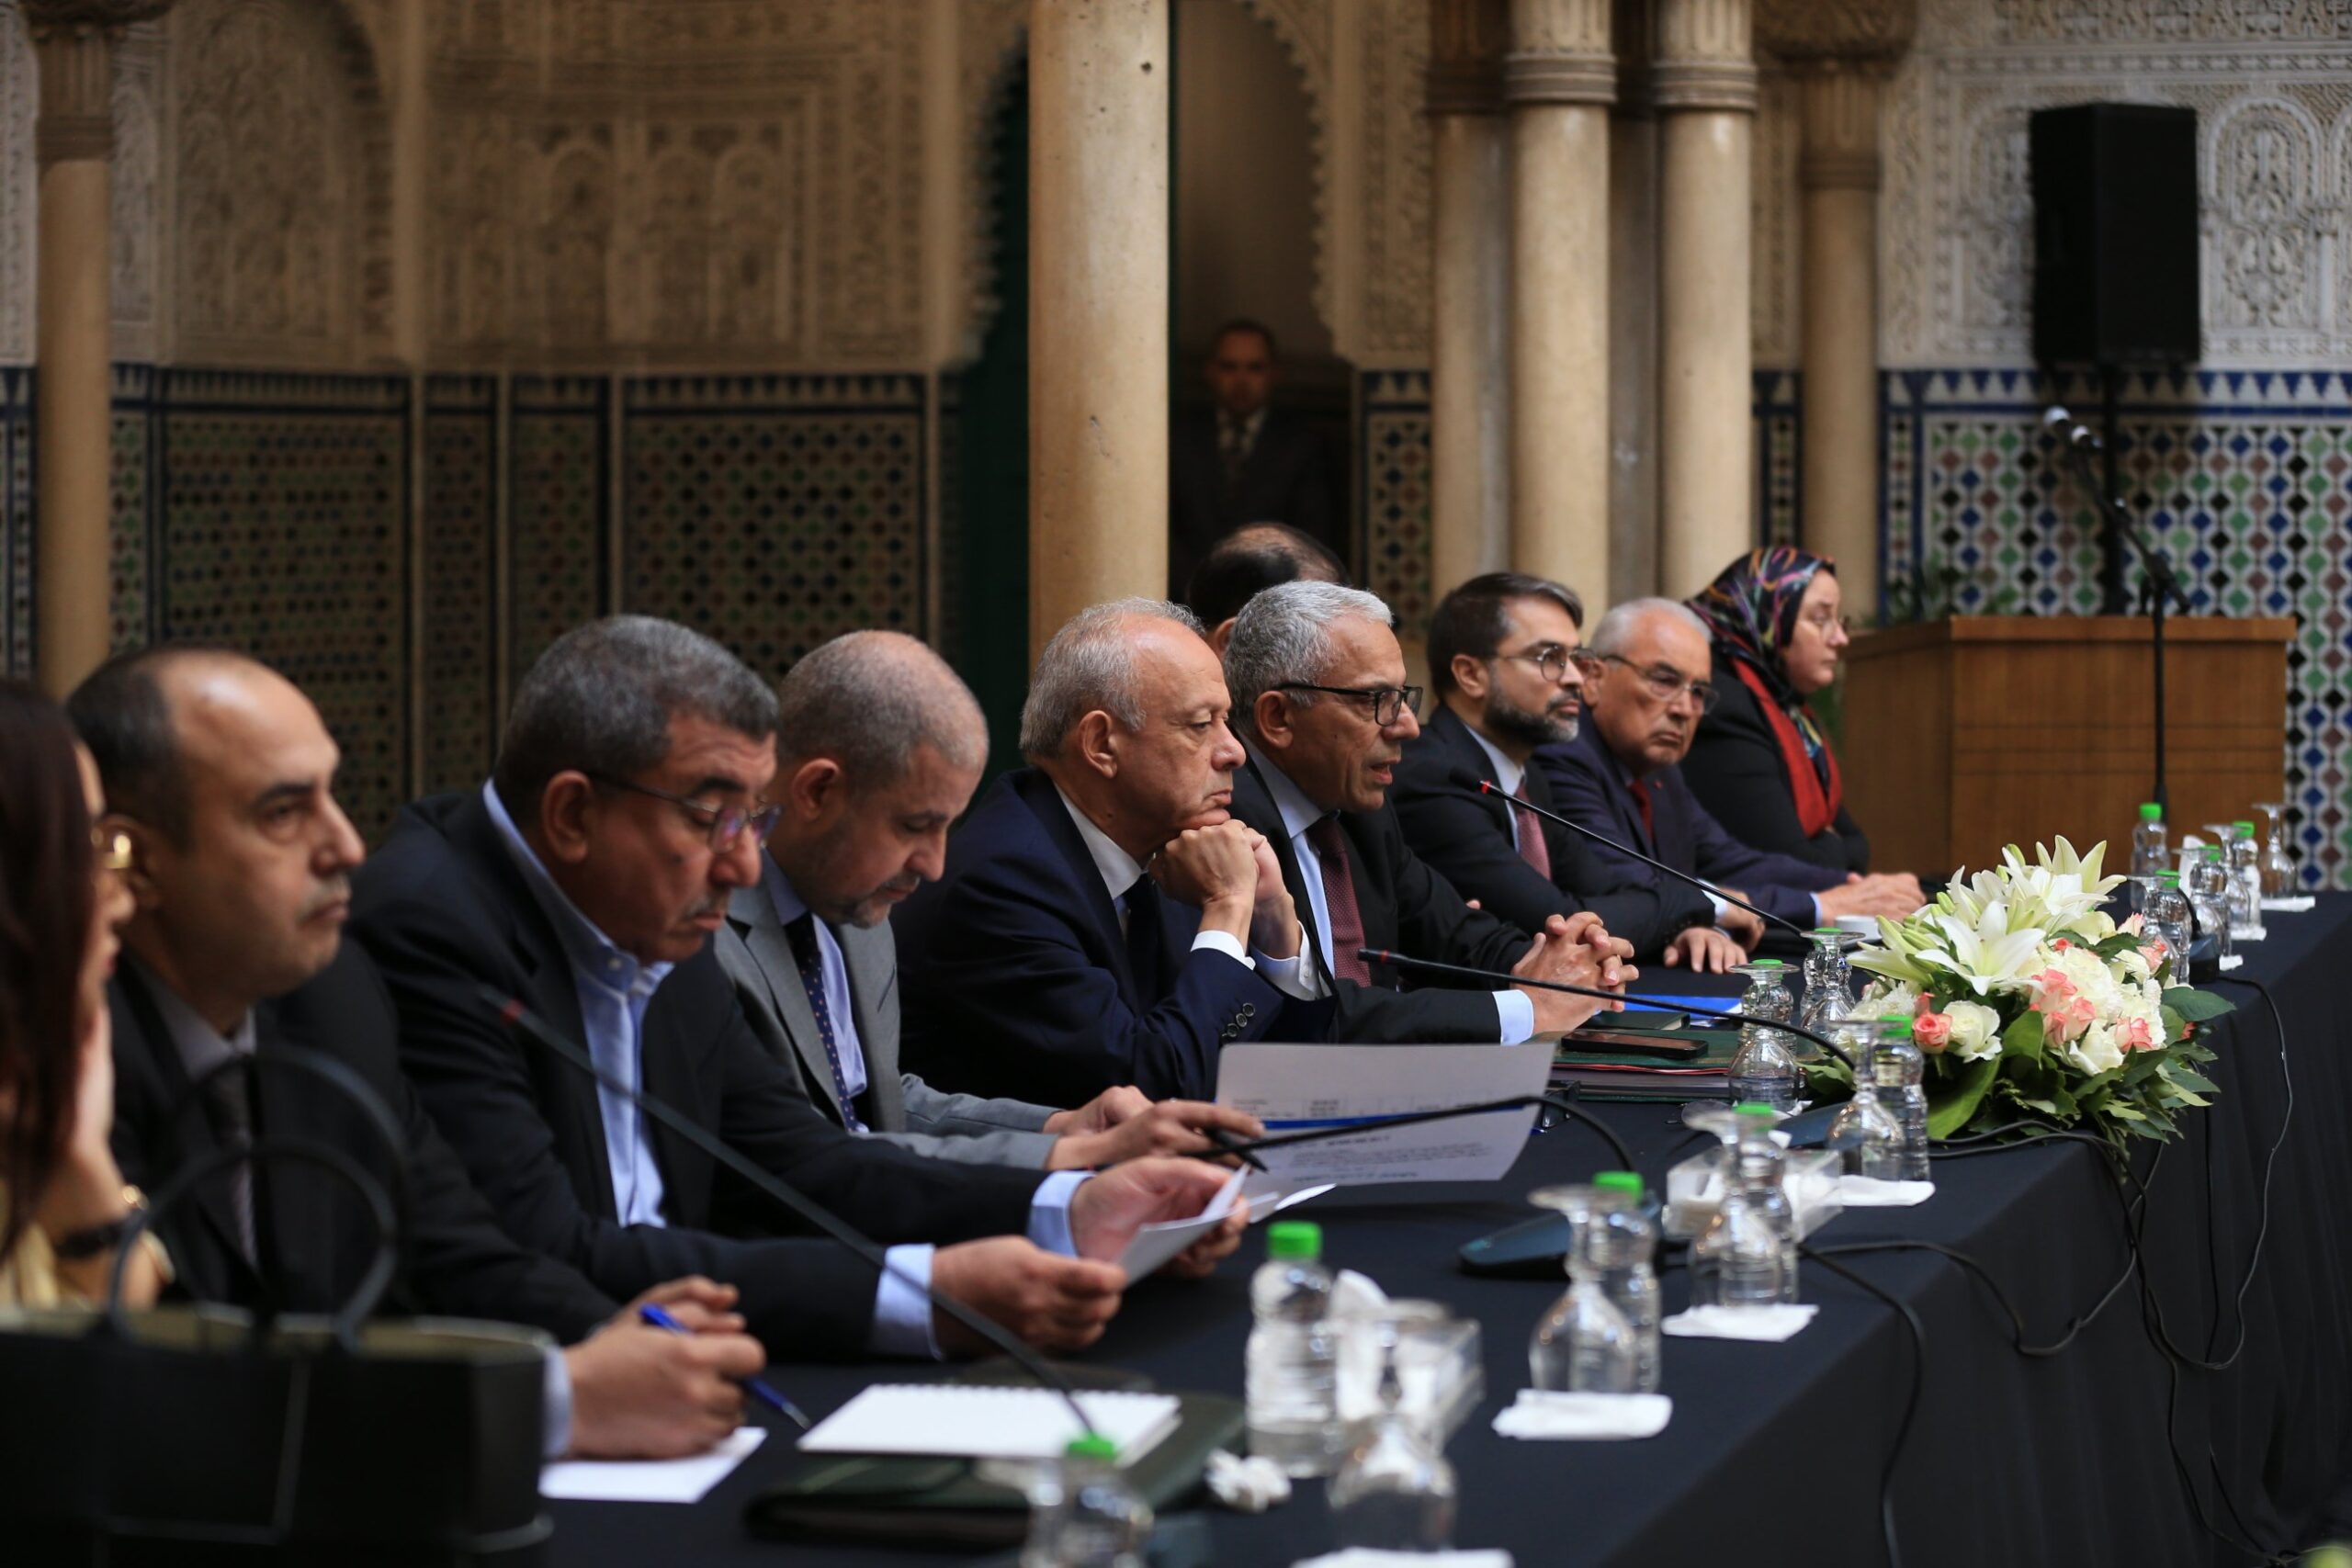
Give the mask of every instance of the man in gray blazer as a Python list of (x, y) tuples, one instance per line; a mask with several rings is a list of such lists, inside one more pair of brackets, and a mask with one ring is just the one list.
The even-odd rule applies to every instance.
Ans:
[(942, 1158), (1036, 1168), (1083, 1168), (1149, 1153), (1206, 1149), (1205, 1127), (1251, 1138), (1262, 1132), (1255, 1119), (1208, 1104), (1173, 1100), (1154, 1104), (1131, 1086), (1112, 1089), (1075, 1110), (939, 1091), (899, 1068), (899, 997), (890, 908), (943, 868), (946, 833), (976, 789), (988, 750), (984, 716), (958, 676), (924, 644), (898, 633), (859, 631), (829, 642), (797, 661), (782, 684), (775, 803), (783, 810), (763, 855), (762, 883), (735, 891), (715, 946), (756, 1034), (797, 1074), (816, 1108), (846, 1126)]

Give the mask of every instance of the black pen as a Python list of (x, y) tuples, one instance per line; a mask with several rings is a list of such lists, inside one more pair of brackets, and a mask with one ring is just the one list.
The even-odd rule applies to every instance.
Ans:
[[(763, 1404), (790, 1418), (804, 1431), (811, 1427), (810, 1419), (798, 1407), (777, 1392), (763, 1379), (754, 1377), (743, 1381), (742, 1386), (747, 1393)], [(648, 1325), (681, 1335), (689, 1335), (693, 1331), (658, 1304), (647, 1303), (639, 1307), (640, 1317)]]
[(1222, 1128), (1205, 1127), (1198, 1130), (1220, 1151), (1238, 1157), (1249, 1167), (1263, 1173), (1269, 1169), (1248, 1146), (1236, 1143)]

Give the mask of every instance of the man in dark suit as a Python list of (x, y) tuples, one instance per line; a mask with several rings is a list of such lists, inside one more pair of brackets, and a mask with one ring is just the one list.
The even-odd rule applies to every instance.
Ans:
[(1346, 583), (1346, 570), (1338, 558), (1309, 536), (1283, 523), (1254, 523), (1238, 527), (1211, 548), (1193, 570), (1185, 588), (1186, 603), (1202, 622), (1211, 649), (1222, 659), (1236, 617), (1250, 598), (1266, 588), (1298, 580)]
[[(113, 1145), (128, 1179), (155, 1187), (184, 1167), (263, 1136), (292, 1136), (341, 1150), (390, 1191), (405, 1180), (407, 1266), (390, 1300), (401, 1311), (526, 1323), (572, 1346), (550, 1361), (548, 1451), (651, 1457), (693, 1452), (721, 1438), (741, 1420), (740, 1379), (757, 1371), (763, 1357), (729, 1310), (734, 1293), (705, 1280), (683, 1280), (644, 1294), (707, 1331), (684, 1338), (648, 1327), (572, 1269), (519, 1247), (501, 1231), (398, 1069), (391, 1005), (366, 955), (340, 942), (349, 881), (363, 847), (330, 794), (338, 754), (313, 708), (292, 685), (248, 659), (212, 650), (163, 649), (123, 655), (95, 672), (72, 696), (71, 712), (98, 762), (113, 825), (130, 838), (136, 914), (125, 931), (125, 963), (108, 987), (116, 1079)], [(373, 1217), (322, 1171), (267, 1164), (206, 1181), (160, 1223), (183, 1293), (202, 1301), (320, 1313), (341, 1308), (360, 1285), (380, 1245)], [(374, 1111), (338, 1084), (301, 1069), (296, 1053), (307, 1052), (363, 1085)]]
[(934, 1084), (1052, 1104), (1080, 1104), (1112, 1086), (1131, 1084), (1151, 1097), (1211, 1098), (1221, 1046), (1238, 1040), (1321, 1038), (1325, 1010), (1285, 1004), (1300, 986), (1302, 930), (1288, 893), (1259, 835), (1228, 818), (1233, 770), (1242, 754), (1228, 728), (1223, 677), (1191, 613), (1165, 601), (1125, 600), (1082, 611), (1057, 632), (1040, 658), (1022, 718), (1022, 749), (1033, 766), (1004, 776), (949, 842), (943, 877), (910, 897), (894, 920), (902, 952), (906, 1062)]
[[(1711, 900), (1693, 887), (1650, 874), (1637, 882), (1601, 862), (1583, 836), (1510, 804), (1505, 795), (1552, 809), (1550, 784), (1529, 761), (1537, 746), (1570, 739), (1577, 733), (1584, 683), (1580, 601), (1567, 587), (1540, 577), (1502, 571), (1472, 579), (1445, 596), (1431, 615), (1428, 648), (1438, 710), (1418, 737), (1406, 742), (1391, 795), (1408, 843), (1421, 859), (1481, 907), (1524, 929), (1539, 929), (1547, 917), (1590, 909), (1643, 960), (1718, 973), (1745, 958), (1741, 941), (1717, 925)], [(1732, 910), (1749, 946), (1761, 933), (1761, 921), (1745, 910)], [(1478, 795), (1482, 779), (1504, 794)]]
[[(1535, 752), (1564, 814), (1668, 863), (1707, 879), (1778, 917), (1809, 928), (1845, 915), (1908, 916), (1921, 901), (1917, 882), (1906, 876), (1864, 876), (1833, 871), (1789, 856), (1757, 851), (1730, 837), (1691, 794), (1678, 769), (1701, 716), (1713, 702), (1709, 640), (1703, 625), (1683, 604), (1665, 599), (1641, 599), (1613, 607), (1597, 627), (1590, 646), (1600, 667), (1587, 683), (1591, 721), (1576, 739)], [(1649, 869), (1602, 846), (1600, 854), (1628, 876)]]
[(1629, 950), (1588, 912), (1547, 918), (1533, 938), (1465, 901), (1408, 848), (1386, 795), (1403, 744), (1418, 733), (1418, 690), (1404, 686), (1405, 662), (1385, 604), (1372, 593), (1302, 581), (1262, 591), (1240, 614), (1226, 655), (1227, 680), (1252, 753), (1234, 784), (1234, 812), (1271, 842), (1296, 906), (1306, 910), (1317, 983), (1335, 1000), (1334, 1039), (1374, 1042), (1458, 1041), (1510, 1043), (1573, 1029), (1608, 1004), (1532, 986), (1431, 983), (1359, 958), (1361, 947), (1392, 949), (1408, 956), (1541, 980), (1616, 987), (1634, 977)]
[(1170, 441), (1170, 592), (1183, 592), (1197, 564), (1221, 537), (1244, 524), (1271, 521), (1295, 526), (1337, 556), (1345, 551), (1337, 509), (1331, 502), (1325, 443), (1306, 419), (1270, 406), (1279, 373), (1272, 331), (1256, 321), (1237, 319), (1218, 330), (1204, 370), (1215, 405), (1205, 415), (1179, 418)]
[(1153, 1152), (1193, 1153), (1211, 1147), (1196, 1127), (1213, 1125), (1249, 1138), (1263, 1133), (1256, 1119), (1208, 1103), (1149, 1100), (1128, 1085), (1109, 1089), (1075, 1109), (944, 1091), (899, 1068), (901, 1001), (889, 909), (944, 868), (949, 825), (964, 813), (987, 759), (988, 731), (979, 705), (945, 661), (921, 641), (898, 632), (859, 631), (829, 641), (797, 661), (779, 688), (778, 779), (772, 795), (783, 812), (768, 839), (760, 885), (736, 890), (716, 946), (754, 1032), (777, 1059), (797, 1066), (809, 1099), (831, 1121), (939, 1158), (1052, 1169), (1084, 1169)]
[[(1125, 1279), (1114, 1262), (1141, 1223), (1198, 1213), (1220, 1174), (1193, 1161), (1136, 1160), (1097, 1178), (949, 1165), (850, 1134), (825, 1121), (752, 1032), (709, 942), (733, 894), (758, 880), (758, 840), (775, 816), (758, 803), (775, 771), (775, 694), (726, 649), (684, 627), (646, 617), (616, 615), (558, 638), (519, 686), (492, 782), (411, 807), (356, 883), (353, 928), (379, 966), (400, 1009), (402, 1066), (507, 1231), (616, 1292), (688, 1267), (737, 1284), (753, 1332), (797, 1355), (930, 1354), (975, 1343), (933, 1314), (919, 1280), (1045, 1346), (1073, 1348), (1092, 1341), (1115, 1308)], [(769, 1197), (629, 1101), (511, 1032), (483, 989), (518, 998), (587, 1048), (605, 1072), (671, 1104), (763, 1168), (892, 1249), (887, 1273), (828, 1241), (775, 1235), (799, 1227)]]

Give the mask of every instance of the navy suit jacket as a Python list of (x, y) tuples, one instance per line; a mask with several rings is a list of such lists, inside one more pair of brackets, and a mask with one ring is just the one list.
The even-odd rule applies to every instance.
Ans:
[[(1653, 775), (1655, 832), (1645, 826), (1638, 804), (1594, 724), (1588, 718), (1576, 740), (1538, 750), (1533, 762), (1547, 773), (1559, 810), (1576, 820), (1682, 870), (1739, 890), (1751, 903), (1807, 929), (1819, 922), (1810, 894), (1843, 884), (1846, 874), (1786, 855), (1757, 851), (1733, 839), (1697, 800), (1675, 766)], [(1631, 874), (1657, 875), (1638, 861), (1597, 845), (1602, 856)]]
[[(1582, 836), (1512, 806), (1499, 795), (1476, 795), (1464, 778), (1498, 783), (1492, 763), (1465, 722), (1442, 705), (1418, 736), (1406, 743), (1389, 795), (1408, 847), (1429, 866), (1483, 908), (1527, 931), (1540, 930), (1548, 916), (1590, 910), (1645, 964), (1658, 957), (1667, 943), (1690, 925), (1713, 923), (1713, 902), (1695, 888), (1656, 877), (1645, 866), (1636, 879), (1605, 861)], [(1549, 852), (1552, 874), (1547, 881), (1523, 859), (1510, 832), (1514, 814), (1521, 833), (1541, 833)], [(1556, 810), (1548, 781), (1541, 769), (1531, 766), (1524, 776), (1528, 797), (1537, 807)]]
[(1051, 779), (1026, 767), (1002, 777), (950, 840), (944, 876), (910, 897), (891, 918), (899, 953), (902, 1065), (936, 1088), (1067, 1108), (1082, 1104), (1110, 1087), (1131, 1083), (1153, 1098), (1213, 1098), (1220, 1047), (1230, 1042), (1266, 1038), (1282, 1020), (1281, 1039), (1320, 1039), (1328, 1010), (1293, 1003), (1250, 967), (1216, 952), (1192, 952), (1199, 911), (1159, 893), (1165, 942), (1153, 974), (1134, 974), (1112, 897)]
[(1317, 428), (1300, 414), (1271, 407), (1234, 485), (1227, 485), (1218, 450), (1215, 411), (1181, 417), (1173, 423), (1170, 450), (1171, 490), (1169, 538), (1171, 596), (1182, 598), (1194, 568), (1222, 537), (1247, 523), (1269, 521), (1285, 523), (1317, 539), (1343, 561), (1350, 555), (1340, 512), (1331, 502), (1328, 450)]
[[(695, 1273), (738, 1286), (748, 1324), (780, 1359), (865, 1354), (877, 1271), (833, 1241), (791, 1235), (804, 1226), (776, 1202), (650, 1117), (649, 1140), (664, 1185), (663, 1226), (619, 1224), (595, 1083), (577, 1068), (513, 1032), (480, 994), (483, 985), (520, 999), (573, 1042), (585, 1041), (571, 964), (560, 939), (510, 857), (478, 791), (425, 799), (402, 810), (389, 841), (356, 875), (352, 930), (380, 969), (399, 1010), (401, 1064), (505, 1231), (522, 1245), (571, 1265), (606, 1292), (624, 1301), (663, 1280)], [(1025, 1231), (1039, 1173), (944, 1163), (848, 1133), (826, 1120), (752, 1030), (714, 949), (707, 943), (665, 978), (645, 1010), (639, 1051), (642, 1088), (879, 1243), (949, 1242)]]

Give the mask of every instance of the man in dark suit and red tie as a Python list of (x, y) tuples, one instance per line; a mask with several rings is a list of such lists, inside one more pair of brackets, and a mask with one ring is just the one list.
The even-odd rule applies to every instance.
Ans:
[(1183, 593), (1196, 567), (1218, 541), (1243, 525), (1264, 522), (1286, 523), (1340, 558), (1346, 554), (1338, 509), (1332, 503), (1327, 446), (1312, 423), (1298, 414), (1272, 406), (1279, 374), (1274, 334), (1261, 322), (1236, 319), (1219, 329), (1204, 372), (1215, 401), (1207, 413), (1177, 419), (1170, 442), (1170, 592)]

